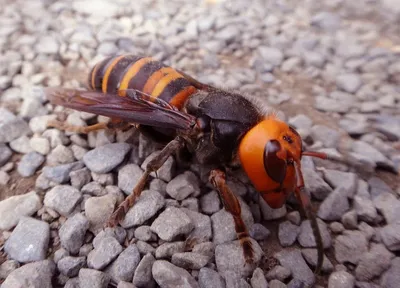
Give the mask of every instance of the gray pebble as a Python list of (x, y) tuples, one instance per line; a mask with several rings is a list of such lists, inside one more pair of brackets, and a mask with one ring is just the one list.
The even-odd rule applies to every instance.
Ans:
[(152, 274), (155, 280), (159, 286), (167, 288), (172, 288), (181, 286), (187, 287), (196, 288), (200, 287), (194, 278), (184, 269), (178, 267), (164, 260), (158, 260), (154, 262), (152, 269)]
[(356, 93), (361, 86), (362, 85), (362, 81), (359, 75), (355, 74), (341, 74), (336, 77), (336, 85), (337, 85), (339, 89), (341, 89), (346, 92), (351, 93)]
[(386, 192), (382, 194), (381, 194), (373, 199), (373, 203), (377, 210), (383, 215), (385, 219), (388, 224), (396, 223), (398, 220), (400, 216), (400, 201), (391, 193)]
[(382, 240), (382, 241), (390, 251), (396, 251), (400, 250), (400, 233), (399, 227), (400, 229), (400, 223), (393, 223), (383, 227), (380, 231), (380, 236)]
[(389, 288), (395, 288), (397, 287), (400, 280), (400, 257), (395, 257), (391, 262), (391, 267), (385, 272), (381, 278), (381, 282), (380, 283), (382, 287)]
[(79, 278), (77, 277), (73, 278), (68, 279), (68, 280), (65, 284), (64, 288), (80, 288), (79, 283)]
[(192, 198), (194, 197), (185, 199), (181, 202), (181, 206), (182, 208), (186, 208), (190, 210), (195, 212), (199, 212), (199, 202), (197, 198)]
[(333, 191), (321, 204), (318, 211), (318, 215), (321, 219), (326, 220), (332, 221), (341, 219), (341, 217), (350, 207), (349, 202), (347, 198), (348, 191), (340, 186)]
[(14, 118), (14, 119), (3, 121), (0, 120), (0, 143), (6, 143), (23, 136), (27, 135), (31, 133), (30, 129), (27, 123), (23, 120), (19, 118)]
[(263, 270), (259, 269), (261, 268), (256, 268), (253, 273), (251, 280), (251, 286), (254, 288), (268, 288), (268, 283), (266, 279), (265, 278)]
[[(22, 154), (26, 154), (35, 151), (31, 146), (29, 142), (30, 142), (30, 140), (28, 136), (24, 135), (22, 136), (17, 138), (13, 140), (9, 143), (10, 148), (15, 152)], [(38, 153), (43, 154), (41, 153), (37, 151)]]
[(152, 180), (151, 181), (149, 185), (149, 190), (157, 191), (158, 192), (163, 196), (167, 195), (166, 194), (166, 187), (167, 183), (166, 183), (160, 179), (156, 178)]
[(128, 164), (123, 167), (123, 168), (119, 170), (118, 175), (118, 186), (124, 193), (128, 195), (131, 194), (135, 186), (136, 186), (143, 174), (143, 172), (141, 168), (135, 164)]
[(315, 277), (313, 273), (306, 263), (301, 254), (300, 250), (296, 250), (288, 251), (284, 250), (273, 256), (278, 259), (278, 260), (282, 266), (290, 270), (294, 279), (298, 279), (308, 286), (312, 286), (315, 281)]
[(150, 227), (151, 226), (144, 225), (142, 226), (141, 226), (136, 229), (135, 228), (134, 234), (135, 238), (142, 241), (150, 241), (152, 238), (153, 233), (151, 232)]
[(93, 245), (90, 243), (86, 244), (84, 244), (79, 250), (79, 254), (77, 255), (82, 256), (83, 256), (87, 257), (89, 253), (93, 250)]
[(306, 188), (315, 199), (323, 201), (333, 190), (332, 189), (322, 178), (315, 170), (307, 168), (303, 168), (302, 170), (305, 184)]
[(102, 174), (97, 173), (93, 172), (91, 174), (94, 181), (95, 181), (101, 185), (105, 186), (114, 185), (114, 177), (112, 173)]
[(178, 241), (180, 242), (173, 242), (169, 243), (169, 242), (163, 244), (158, 247), (157, 248), (155, 252), (155, 257), (158, 259), (165, 258), (169, 258), (176, 253), (184, 252), (185, 248), (185, 242)]
[(198, 281), (200, 288), (225, 288), (225, 282), (223, 278), (215, 271), (209, 268), (205, 267), (202, 267), (199, 272)]
[(81, 188), (81, 192), (87, 194), (95, 196), (103, 196), (107, 194), (107, 192), (104, 187), (100, 184), (96, 182), (93, 181), (86, 184)]
[(7, 260), (1, 264), (0, 267), (0, 279), (6, 279), (10, 273), (19, 268), (20, 266), (21, 265), (17, 262), (19, 261), (11, 260)]
[(377, 177), (372, 177), (368, 180), (368, 184), (370, 188), (370, 192), (372, 200), (373, 200), (378, 196), (382, 194), (385, 194), (385, 196), (388, 196), (384, 193), (386, 192), (390, 194), (393, 194), (393, 191), (384, 181)]
[(79, 190), (86, 184), (90, 182), (91, 178), (90, 170), (87, 168), (82, 168), (84, 169), (80, 169), (72, 171), (69, 173), (70, 181), (72, 186)]
[(82, 194), (75, 188), (71, 186), (65, 185), (58, 185), (53, 188), (48, 192), (46, 194), (44, 200), (44, 205), (54, 210), (58, 213), (64, 216), (67, 216), (73, 212), (75, 208), (82, 198)]
[(203, 254), (198, 253), (194, 252), (185, 252), (181, 253), (176, 253), (172, 256), (171, 263), (177, 266), (189, 270), (187, 269), (198, 270), (200, 269), (206, 265), (210, 259), (210, 257)]
[(137, 287), (133, 284), (128, 282), (122, 281), (121, 280), (118, 284), (117, 288), (135, 288)]
[(135, 204), (128, 212), (125, 218), (121, 223), (121, 226), (125, 228), (129, 228), (134, 226), (141, 225), (146, 221), (153, 217), (165, 204), (165, 201), (161, 194), (155, 191), (146, 190), (141, 193), (141, 195)]
[(114, 260), (121, 253), (123, 249), (122, 247), (116, 239), (112, 237), (104, 238), (94, 250), (90, 252), (87, 258), (88, 267), (98, 270), (101, 270)]
[(293, 225), (290, 221), (286, 221), (281, 223), (280, 222), (278, 235), (280, 243), (283, 247), (285, 247), (293, 245), (300, 231), (300, 227), (296, 225)]
[(356, 279), (362, 281), (370, 281), (375, 277), (380, 275), (391, 266), (391, 260), (395, 256), (387, 250), (384, 245), (380, 244), (372, 244), (370, 251), (363, 254), (355, 271)]
[(338, 236), (335, 240), (334, 247), (335, 245), (335, 256), (336, 260), (340, 263), (349, 262), (355, 264), (357, 264), (362, 256), (368, 249), (368, 243), (366, 238), (362, 232), (358, 231), (349, 231), (347, 230), (343, 232), (343, 234)]
[(274, 280), (270, 281), (270, 282), (268, 287), (273, 288), (286, 288), (287, 286), (282, 282), (278, 280)]
[(107, 288), (110, 281), (109, 277), (106, 273), (92, 269), (85, 268), (81, 268), (79, 272), (79, 288)]
[(251, 227), (249, 231), (250, 237), (254, 239), (259, 241), (262, 240), (266, 240), (270, 234), (270, 231), (263, 225), (259, 223), (254, 223)]
[(151, 226), (151, 230), (155, 233), (162, 239), (166, 241), (171, 241), (177, 236), (183, 234), (187, 234), (191, 232), (194, 228), (194, 224), (188, 216), (180, 209), (173, 207), (169, 207), (159, 215), (154, 221)]
[(191, 195), (195, 196), (199, 194), (200, 190), (198, 180), (196, 175), (193, 172), (187, 171), (184, 173), (179, 175), (173, 179), (167, 184), (166, 189), (167, 194), (176, 200), (180, 201), (186, 198)]
[[(317, 249), (304, 249), (300, 252), (302, 252), (303, 257), (310, 266), (314, 268), (317, 266), (318, 260), (318, 253)], [(321, 269), (323, 271), (321, 272), (330, 273), (333, 271), (333, 265), (329, 259), (324, 254), (322, 267)]]
[(116, 226), (118, 227), (112, 228), (108, 227), (103, 230), (99, 232), (93, 240), (93, 245), (95, 248), (101, 243), (104, 238), (112, 237), (116, 239), (121, 245), (123, 244), (126, 238), (127, 234), (126, 230), (121, 227)]
[(130, 144), (122, 143), (115, 143), (113, 144), (108, 144), (97, 148), (86, 153), (83, 159), (85, 164), (92, 172), (99, 173), (108, 173), (121, 163), (131, 148)]
[(192, 238), (197, 239), (197, 241), (209, 241), (212, 237), (212, 233), (211, 220), (209, 216), (190, 210), (186, 208), (181, 208), (181, 212), (182, 211), (189, 217), (191, 222), (194, 226), (194, 228), (191, 232), (189, 237)]
[(338, 271), (331, 274), (328, 281), (328, 288), (353, 288), (354, 286), (355, 280), (354, 276), (345, 271)]
[(258, 51), (264, 60), (269, 63), (275, 66), (279, 66), (282, 62), (284, 58), (284, 56), (281, 50), (278, 49), (273, 47), (268, 47), (263, 46), (259, 47)]
[(313, 16), (311, 20), (311, 25), (325, 31), (330, 32), (336, 31), (340, 26), (341, 22), (340, 16), (334, 13), (330, 12), (322, 11)]
[(264, 220), (272, 220), (281, 218), (285, 216), (287, 212), (286, 207), (286, 205), (284, 205), (280, 208), (274, 209), (269, 206), (260, 196), (259, 201), (261, 213), (262, 213)]
[(134, 274), (133, 279), (133, 284), (138, 287), (152, 287), (154, 284), (154, 279), (156, 279), (156, 276), (154, 272), (154, 267), (153, 265), (156, 261), (152, 254), (151, 255), (150, 253), (145, 255), (139, 263)]
[(43, 260), (46, 258), (50, 235), (50, 228), (48, 223), (24, 216), (20, 218), (20, 220), (18, 224), (11, 234), (10, 238), (5, 242), (4, 250), (8, 255), (11, 258), (20, 262), (24, 263)]
[(89, 230), (93, 232), (95, 235), (101, 231), (107, 222), (114, 211), (114, 209), (116, 202), (116, 196), (109, 194), (99, 197), (92, 197), (88, 199), (85, 203), (85, 212), (86, 216), (90, 223)]
[(9, 275), (2, 284), (1, 287), (4, 288), (26, 287), (28, 282), (30, 287), (52, 288), (52, 278), (54, 274), (55, 270), (55, 265), (53, 261), (48, 260), (44, 260), (26, 264), (15, 270), (9, 274)]
[(54, 182), (59, 184), (63, 184), (69, 181), (70, 180), (70, 176), (69, 176), (71, 171), (80, 169), (84, 166), (82, 162), (77, 161), (77, 162), (70, 163), (51, 167), (47, 166), (42, 169), (42, 172), (47, 179)]
[(107, 266), (106, 273), (110, 276), (111, 280), (117, 283), (123, 281), (131, 282), (133, 278), (134, 273), (140, 261), (140, 254), (138, 248), (134, 245), (129, 245), (118, 257), (108, 268)]
[(356, 192), (357, 185), (358, 181), (357, 175), (353, 173), (344, 172), (335, 170), (327, 169), (323, 171), (324, 178), (327, 182), (329, 184), (335, 188), (340, 187), (344, 188), (345, 192), (349, 198), (353, 198), (353, 197)]
[(4, 200), (0, 201), (0, 215), (3, 215), (0, 219), (0, 230), (9, 230), (18, 224), (19, 220), (24, 216), (30, 216), (39, 210), (42, 206), (41, 201), (38, 195), (33, 191), (22, 195), (12, 196)]
[(215, 246), (214, 243), (210, 242), (202, 242), (204, 243), (200, 243), (193, 246), (192, 252), (197, 253), (203, 254), (209, 257), (210, 259), (214, 257)]
[(361, 197), (356, 195), (354, 198), (354, 208), (356, 212), (358, 217), (361, 221), (365, 221), (369, 223), (373, 223), (375, 220), (377, 216), (377, 212), (372, 201), (369, 199)]
[(47, 157), (47, 162), (51, 165), (55, 165), (71, 163), (75, 161), (76, 161), (73, 154), (72, 150), (68, 147), (60, 144), (53, 149)]
[(28, 177), (33, 176), (37, 169), (42, 165), (45, 160), (44, 156), (36, 152), (31, 152), (23, 156), (18, 164), (18, 166), (17, 170), (20, 175), (24, 177)]
[(12, 155), (12, 151), (5, 145), (4, 144), (0, 144), (0, 167), (6, 164), (9, 159), (10, 159)]
[(85, 234), (89, 227), (89, 222), (86, 217), (79, 213), (69, 218), (68, 218), (66, 222), (62, 225), (59, 231), (59, 235), (62, 247), (68, 251), (73, 254), (77, 254), (84, 241)]
[(255, 268), (255, 266), (260, 260), (263, 253), (261, 248), (255, 240), (251, 239), (252, 244), (254, 252), (254, 261), (252, 264), (246, 263), (244, 258), (243, 249), (238, 240), (228, 243), (221, 244), (216, 246), (215, 253), (215, 261), (219, 272), (223, 273), (227, 271), (234, 271), (238, 273), (244, 277), (248, 276), (252, 273)]
[(57, 266), (58, 270), (64, 275), (68, 277), (74, 277), (78, 276), (79, 270), (85, 266), (86, 262), (86, 257), (77, 257), (67, 256), (58, 261)]
[(266, 275), (266, 279), (269, 281), (275, 279), (279, 280), (283, 282), (288, 278), (291, 276), (291, 272), (289, 269), (279, 265), (277, 265), (269, 271)]
[(221, 202), (220, 204), (220, 199), (218, 193), (214, 190), (212, 190), (212, 191), (200, 197), (200, 206), (203, 213), (210, 215), (220, 210)]
[(155, 248), (151, 245), (143, 241), (140, 240), (136, 242), (137, 248), (138, 246), (139, 252), (143, 255), (145, 255), (149, 253), (154, 254), (155, 252)]
[(54, 260), (55, 264), (59, 264), (57, 263), (62, 259), (67, 256), (69, 256), (69, 252), (63, 248), (59, 248), (56, 252), (55, 250), (54, 256)]

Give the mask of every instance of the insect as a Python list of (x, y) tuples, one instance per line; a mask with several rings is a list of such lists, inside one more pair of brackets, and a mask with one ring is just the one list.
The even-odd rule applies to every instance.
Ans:
[(243, 169), (262, 198), (273, 208), (282, 207), (289, 196), (294, 193), (310, 220), (318, 251), (318, 262), (315, 273), (319, 273), (323, 257), (323, 245), (316, 219), (312, 211), (310, 200), (306, 192), (301, 169), (301, 156), (311, 156), (327, 159), (324, 153), (304, 151), (301, 138), (296, 130), (272, 114), (262, 112), (257, 102), (249, 97), (223, 90), (200, 82), (186, 74), (151, 58), (132, 55), (120, 55), (106, 58), (94, 66), (89, 75), (88, 82), (89, 90), (49, 88), (45, 92), (53, 104), (110, 117), (112, 121), (85, 127), (71, 126), (61, 122), (53, 121), (50, 126), (81, 133), (85, 133), (101, 129), (120, 129), (134, 125), (144, 134), (165, 145), (160, 154), (149, 162), (143, 175), (129, 196), (116, 208), (109, 221), (112, 227), (121, 221), (140, 195), (145, 186), (151, 172), (158, 170), (169, 156), (184, 148), (191, 152), (201, 164), (213, 166), (208, 179), (218, 192), (225, 208), (233, 217), (236, 233), (242, 247), (246, 262), (251, 263), (254, 259), (254, 252), (248, 231), (241, 217), (241, 209), (239, 201), (226, 182), (226, 168), (239, 166)]

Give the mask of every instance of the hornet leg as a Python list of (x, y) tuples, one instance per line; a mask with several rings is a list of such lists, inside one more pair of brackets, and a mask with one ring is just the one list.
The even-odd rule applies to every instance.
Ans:
[(101, 130), (106, 129), (125, 129), (131, 126), (132, 125), (126, 122), (122, 122), (121, 120), (113, 121), (112, 121), (108, 123), (98, 123), (93, 125), (87, 126), (79, 126), (71, 125), (65, 122), (61, 122), (56, 120), (52, 120), (47, 123), (47, 127), (51, 127), (56, 128), (60, 130), (78, 133), (84, 134), (88, 134), (89, 132)]
[(172, 154), (183, 147), (184, 143), (183, 139), (179, 136), (167, 144), (159, 154), (149, 162), (144, 173), (134, 188), (132, 193), (120, 204), (111, 216), (108, 222), (108, 226), (112, 227), (116, 226), (119, 222), (123, 220), (129, 209), (132, 207), (143, 190), (146, 183), (151, 173), (157, 171), (166, 161)]
[(244, 256), (247, 263), (252, 263), (254, 258), (254, 252), (248, 231), (241, 217), (241, 209), (240, 204), (237, 198), (227, 185), (225, 179), (226, 181), (226, 176), (224, 172), (216, 169), (211, 171), (209, 179), (211, 183), (216, 189), (220, 195), (224, 206), (225, 210), (232, 214), (234, 220), (236, 233), (241, 245), (243, 249)]

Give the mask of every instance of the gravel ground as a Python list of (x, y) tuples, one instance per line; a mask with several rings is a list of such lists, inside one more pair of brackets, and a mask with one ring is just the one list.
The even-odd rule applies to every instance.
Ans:
[[(400, 169), (400, 6), (396, 0), (328, 1), (217, 1), (135, 1), (125, 0), (65, 1), (2, 1), (0, 20), (0, 216), (0, 288), (21, 287), (265, 287), (397, 287), (400, 280), (400, 211), (400, 178), (392, 172)], [(100, 132), (81, 135), (46, 128), (46, 121), (57, 118), (79, 126), (108, 119), (90, 114), (64, 110), (46, 103), (41, 86), (80, 87), (85, 81), (89, 67), (107, 54), (130, 53), (151, 55), (210, 84), (259, 96), (280, 111), (281, 116), (296, 127), (310, 148), (336, 154), (363, 164), (356, 168), (332, 162), (303, 159), (306, 184), (313, 199), (326, 250), (322, 276), (315, 277), (312, 272), (316, 262), (316, 249), (309, 222), (303, 218), (292, 200), (282, 209), (273, 210), (262, 201), (243, 175), (235, 175), (229, 184), (240, 197), (243, 218), (254, 240), (259, 267), (245, 265), (235, 232), (232, 217), (223, 209), (216, 192), (207, 185), (205, 171), (196, 164), (181, 163), (171, 157), (151, 181), (135, 206), (129, 212), (121, 227), (103, 230), (103, 225), (117, 204), (129, 193), (142, 173), (144, 166), (160, 148), (141, 136), (133, 129), (126, 132)], [(185, 239), (198, 238), (198, 243), (187, 249)]]

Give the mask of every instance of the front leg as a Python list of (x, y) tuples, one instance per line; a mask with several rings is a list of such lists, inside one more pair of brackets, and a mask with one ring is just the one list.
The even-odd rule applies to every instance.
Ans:
[(244, 222), (241, 217), (241, 207), (239, 202), (237, 198), (234, 194), (230, 189), (226, 183), (226, 174), (220, 170), (216, 169), (211, 171), (209, 179), (211, 183), (215, 188), (218, 192), (222, 200), (225, 210), (229, 212), (233, 217), (235, 225), (235, 229), (238, 238), (243, 249), (244, 256), (247, 263), (253, 263), (254, 259), (254, 252), (248, 231)]

